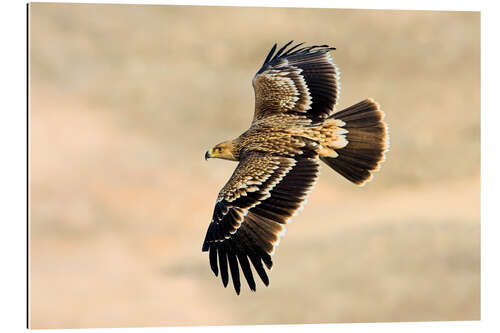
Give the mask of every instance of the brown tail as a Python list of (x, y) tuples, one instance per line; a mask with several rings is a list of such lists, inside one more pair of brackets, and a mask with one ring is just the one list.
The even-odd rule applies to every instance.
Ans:
[(339, 119), (346, 123), (341, 127), (349, 131), (345, 135), (348, 142), (346, 146), (340, 149), (334, 150), (338, 153), (337, 157), (320, 156), (320, 159), (333, 169), (352, 182), (358, 185), (363, 185), (371, 179), (373, 172), (378, 170), (380, 165), (385, 159), (385, 153), (388, 149), (389, 145), (389, 139), (387, 125), (383, 120), (384, 116), (384, 112), (379, 109), (379, 105), (371, 99), (367, 99), (332, 115), (330, 118)]

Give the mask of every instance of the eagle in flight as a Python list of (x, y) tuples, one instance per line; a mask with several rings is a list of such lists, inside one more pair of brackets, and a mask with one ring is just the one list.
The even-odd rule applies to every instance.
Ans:
[(335, 113), (335, 107), (339, 94), (339, 72), (329, 53), (336, 48), (326, 45), (299, 48), (303, 43), (290, 47), (291, 41), (276, 51), (277, 45), (273, 46), (253, 80), (255, 96), (255, 112), (250, 128), (238, 137), (218, 144), (206, 152), (205, 158), (220, 158), (239, 162), (234, 172), (217, 197), (213, 214), (201, 251), (208, 251), (210, 266), (216, 276), (220, 273), (225, 288), (228, 283), (230, 273), (236, 293), (240, 294), (240, 268), (252, 292), (257, 290), (251, 265), (266, 286), (270, 283), (264, 266), (271, 270), (273, 263), (271, 259), (290, 218), (300, 211), (319, 174), (320, 160), (347, 179), (360, 186), (371, 179), (372, 173), (378, 169), (388, 147), (388, 131), (378, 104), (370, 98)]

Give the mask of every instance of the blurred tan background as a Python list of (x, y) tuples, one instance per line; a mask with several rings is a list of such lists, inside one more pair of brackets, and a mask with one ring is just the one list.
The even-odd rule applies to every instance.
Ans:
[[(30, 322), (32, 328), (58, 328), (199, 325), (459, 320), (478, 320), (480, 311), (480, 14), (469, 12), (447, 12), (161, 6), (61, 4), (30, 4), (30, 241)], [(238, 135), (250, 125), (254, 106), (251, 80), (274, 42), (281, 44), (291, 40), (334, 45), (333, 58), (340, 68), (342, 88), (339, 109), (371, 96), (386, 110), (392, 145), (382, 169), (367, 186), (359, 189), (325, 166), (303, 212), (291, 224), (276, 253), (268, 289), (261, 282), (253, 294), (245, 283), (240, 297), (213, 275), (201, 247), (218, 192), (237, 165), (227, 161), (202, 159), (207, 148)]]

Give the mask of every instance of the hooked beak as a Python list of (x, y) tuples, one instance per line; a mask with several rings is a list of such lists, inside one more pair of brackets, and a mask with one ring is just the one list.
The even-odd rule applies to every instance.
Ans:
[(209, 160), (207, 159), (212, 157), (209, 150), (207, 152), (206, 150), (205, 156), (205, 160)]

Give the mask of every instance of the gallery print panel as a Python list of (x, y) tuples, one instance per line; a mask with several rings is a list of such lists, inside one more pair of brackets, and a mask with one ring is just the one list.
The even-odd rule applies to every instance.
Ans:
[(375, 10), (95, 4), (31, 3), (28, 8), (29, 44), (30, 217), (29, 222), (29, 322), (30, 328), (68, 328), (292, 324), (480, 320), (480, 12)]

